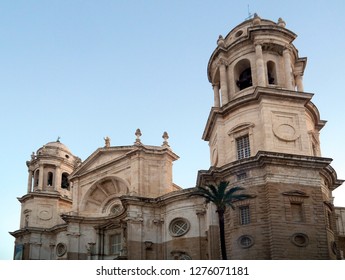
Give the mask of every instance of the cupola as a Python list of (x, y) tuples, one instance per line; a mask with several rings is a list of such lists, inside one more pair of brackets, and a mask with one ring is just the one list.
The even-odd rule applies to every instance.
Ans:
[(217, 42), (217, 46), (210, 59), (208, 65), (208, 78), (214, 89), (214, 107), (221, 107), (233, 100), (247, 94), (253, 93), (256, 86), (265, 87), (280, 88), (292, 91), (297, 91), (304, 92), (303, 87), (302, 78), (306, 64), (306, 58), (299, 58), (297, 50), (292, 43), (297, 36), (296, 34), (285, 28), (285, 22), (280, 18), (277, 23), (260, 18), (256, 13), (253, 18), (246, 21), (240, 24), (230, 31), (225, 37), (219, 36)]
[(61, 143), (58, 137), (57, 141), (48, 143), (39, 148), (36, 153), (32, 153), (30, 161), (27, 161), (27, 165), (29, 169), (28, 189), (28, 193), (33, 192), (59, 192), (69, 197), (71, 193), (70, 190), (69, 176), (75, 168), (80, 163), (80, 159), (72, 154), (68, 147)]

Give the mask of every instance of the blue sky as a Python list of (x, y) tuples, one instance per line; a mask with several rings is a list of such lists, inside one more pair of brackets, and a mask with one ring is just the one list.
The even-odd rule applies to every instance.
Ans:
[[(225, 36), (231, 29), (248, 17), (248, 4), (250, 13), (258, 13), (260, 17), (276, 21), (281, 17), (286, 21), (286, 27), (299, 35), (294, 44), (299, 50), (299, 56), (308, 58), (304, 79), (304, 90), (315, 94), (313, 102), (319, 109), (322, 119), (329, 121), (321, 132), (322, 156), (333, 158), (333, 165), (340, 179), (345, 179), (345, 151), (343, 142), (345, 114), (344, 106), (345, 100), (342, 83), (345, 79), (344, 35), (345, 21), (345, 1), (238, 1), (203, 0), (151, 1), (89, 0), (11, 1), (1, 0), (0, 5), (0, 78), (1, 178), (1, 188), (0, 259), (12, 259), (14, 239), (7, 232), (19, 229), (20, 205), (16, 198), (25, 194), (27, 189), (27, 168), (25, 162), (30, 159), (30, 154), (45, 144), (58, 138), (83, 160), (95, 150), (104, 145), (104, 136), (110, 136), (112, 145), (131, 145), (135, 140), (135, 129), (140, 128), (142, 132), (142, 143), (150, 145), (161, 145), (163, 132), (168, 131), (170, 147), (181, 157), (174, 165), (174, 182), (185, 188), (195, 186), (197, 170), (210, 168), (208, 145), (201, 138), (210, 108), (213, 104), (213, 91), (206, 74), (208, 60), (215, 47), (219, 34)], [(334, 192), (336, 205), (345, 206), (345, 185)]]

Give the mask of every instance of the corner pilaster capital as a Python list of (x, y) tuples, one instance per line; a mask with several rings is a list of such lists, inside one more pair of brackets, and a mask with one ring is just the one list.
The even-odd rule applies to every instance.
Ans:
[(224, 66), (228, 66), (229, 62), (223, 57), (220, 57), (217, 62), (217, 66), (219, 67)]

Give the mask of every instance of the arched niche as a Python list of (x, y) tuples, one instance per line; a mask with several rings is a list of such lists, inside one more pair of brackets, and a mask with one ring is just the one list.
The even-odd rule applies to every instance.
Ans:
[(120, 196), (128, 194), (129, 192), (128, 184), (123, 180), (119, 178), (111, 176), (103, 178), (94, 183), (90, 188), (85, 194), (82, 200), (81, 207), (81, 211), (98, 215), (109, 215), (112, 208), (111, 206), (119, 203), (119, 198)]
[(268, 61), (267, 64), (267, 78), (268, 84), (272, 85), (276, 85), (277, 83), (277, 77), (276, 66), (274, 62), (272, 61)]
[(250, 61), (247, 59), (243, 59), (239, 61), (238, 61), (234, 68), (234, 78), (236, 82), (237, 87), (237, 91), (240, 91), (253, 85), (252, 78), (252, 73)]

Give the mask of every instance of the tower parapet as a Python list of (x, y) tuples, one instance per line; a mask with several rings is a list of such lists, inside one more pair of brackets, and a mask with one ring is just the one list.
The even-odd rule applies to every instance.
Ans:
[(286, 90), (304, 92), (302, 79), (307, 60), (306, 58), (299, 58), (297, 50), (292, 43), (297, 36), (296, 34), (285, 28), (285, 22), (280, 18), (277, 23), (269, 20), (261, 19), (256, 13), (254, 18), (246, 21), (238, 25), (227, 34), (224, 39), (221, 35), (217, 41), (217, 46), (210, 58), (208, 65), (208, 78), (214, 89), (214, 107), (220, 107), (225, 105), (229, 102), (246, 94), (252, 93), (256, 86), (265, 87), (281, 88)]

